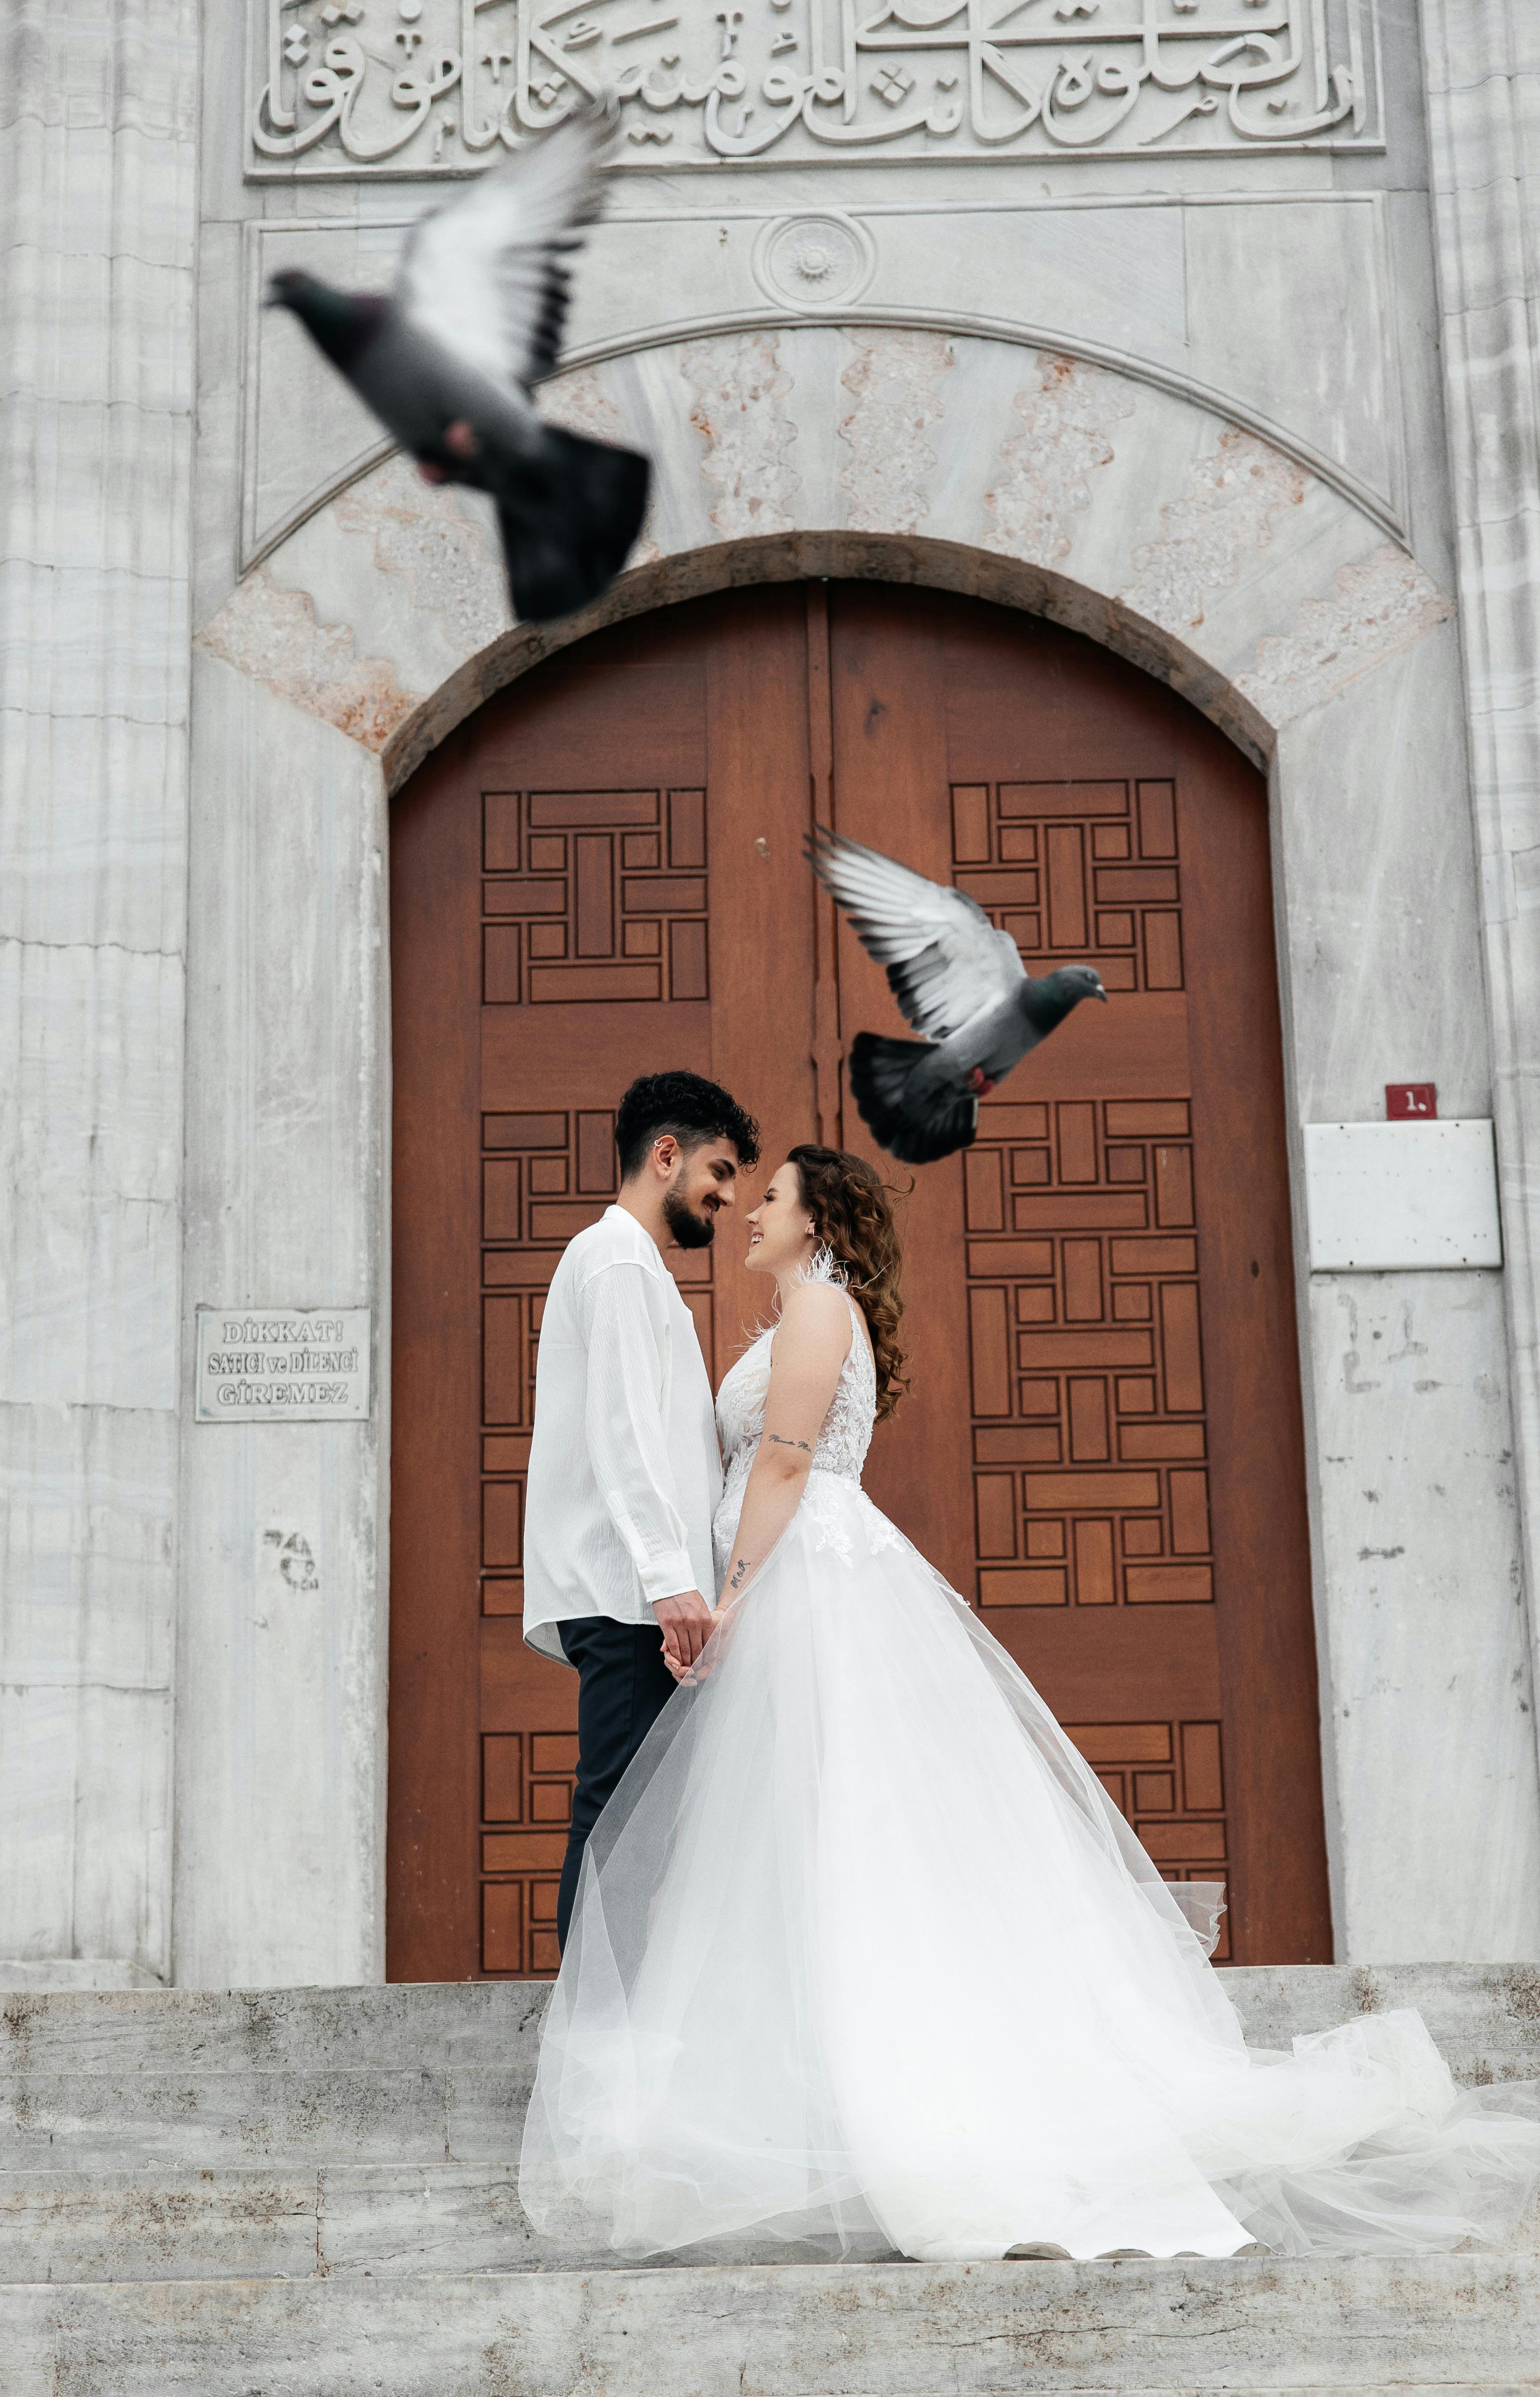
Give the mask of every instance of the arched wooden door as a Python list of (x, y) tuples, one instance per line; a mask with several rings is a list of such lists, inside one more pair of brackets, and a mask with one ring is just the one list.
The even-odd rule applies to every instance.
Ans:
[[(1032, 967), (1091, 958), (1114, 999), (1081, 1011), (984, 1107), (975, 1148), (922, 1172), (905, 1211), (914, 1396), (876, 1441), (867, 1484), (1033, 1677), (1168, 1874), (1228, 1881), (1227, 1951), (1237, 1962), (1319, 1962), (1331, 1956), (1265, 792), (1252, 769), (1184, 702), (1084, 640), (1030, 618), (948, 596), (869, 584), (762, 587), (665, 611), (581, 643), (488, 705), (435, 755), (395, 806), (392, 855), (395, 1083), (393, 1479), (388, 1967), (393, 1979), (544, 1975), (556, 1969), (555, 1905), (574, 1757), (574, 1677), (521, 1644), (519, 1536), (542, 1293), (564, 1242), (613, 1195), (612, 1105), (633, 1074), (678, 1064), (721, 1078), (764, 1122), (768, 1167), (797, 1138), (840, 1139), (875, 1155), (843, 1091), (842, 1045), (863, 1025), (895, 1028), (886, 983), (815, 891), (799, 847), (814, 816), (970, 890), (1016, 937)], [(730, 1224), (708, 1255), (676, 1260), (716, 1376), (763, 1304)]]

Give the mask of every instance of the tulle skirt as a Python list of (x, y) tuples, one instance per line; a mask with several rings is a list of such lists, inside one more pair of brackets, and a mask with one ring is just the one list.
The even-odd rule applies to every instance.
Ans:
[(1025, 2243), (1090, 2257), (1119, 2250), (1225, 2257), (1255, 2242), (1292, 2254), (1427, 2252), (1504, 2235), (1540, 2182), (1540, 2099), (1533, 2083), (1461, 2094), (1416, 2013), (1372, 2015), (1276, 2053), (1250, 2051), (1209, 1958), (1215, 1892), (1167, 1886), (1020, 1670), (957, 1596), (853, 1484), (816, 1473), (792, 1525), (656, 1725), (590, 1839), (569, 1945), (551, 2001), (523, 2147), (519, 2193), (536, 2228), (637, 2256), (778, 2240), (830, 2253), (984, 2260)]

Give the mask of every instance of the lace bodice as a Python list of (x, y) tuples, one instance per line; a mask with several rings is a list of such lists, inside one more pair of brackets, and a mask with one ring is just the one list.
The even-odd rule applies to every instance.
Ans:
[[(871, 1440), (876, 1416), (876, 1373), (863, 1318), (846, 1293), (852, 1319), (850, 1346), (815, 1445), (812, 1471), (834, 1474), (859, 1486), (862, 1469)], [(763, 1433), (774, 1328), (762, 1333), (726, 1373), (717, 1396), (716, 1410), (730, 1493), (745, 1479)]]

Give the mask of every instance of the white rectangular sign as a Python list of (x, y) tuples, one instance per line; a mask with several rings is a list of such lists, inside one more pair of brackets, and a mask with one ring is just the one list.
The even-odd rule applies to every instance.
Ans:
[(292, 1420), (365, 1420), (370, 1412), (371, 1311), (368, 1308), (300, 1310), (203, 1307), (197, 1308), (196, 1391), (195, 1419), (200, 1423)]
[(1499, 1266), (1502, 1257), (1493, 1128), (1486, 1118), (1306, 1125), (1304, 1136), (1311, 1270), (1318, 1272), (1440, 1269)]

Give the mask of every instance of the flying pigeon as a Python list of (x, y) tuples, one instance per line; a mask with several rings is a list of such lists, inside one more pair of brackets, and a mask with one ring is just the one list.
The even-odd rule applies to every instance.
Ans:
[(592, 106), (563, 120), (449, 203), (422, 216), (408, 235), (394, 288), (387, 296), (344, 292), (294, 268), (273, 275), (267, 300), (293, 311), (334, 366), (432, 481), (455, 480), (488, 491), (496, 502), (513, 607), (521, 621), (547, 621), (573, 612), (602, 594), (623, 565), (645, 513), (650, 467), (643, 456), (549, 425), (534, 410), (531, 387), (555, 369), (568, 301), (568, 256), (581, 245), (578, 229), (597, 218), (614, 126), (608, 110)]
[(959, 890), (933, 883), (875, 850), (819, 827), (806, 845), (814, 873), (846, 912), (867, 952), (883, 967), (904, 1015), (922, 1038), (904, 1041), (861, 1031), (849, 1052), (851, 1086), (861, 1116), (883, 1148), (908, 1164), (932, 1161), (971, 1145), (977, 1132), (979, 1102), (1086, 997), (1107, 998), (1100, 975), (1086, 964), (1063, 967), (1036, 981), (1026, 975), (1011, 934), (994, 927), (976, 901)]

